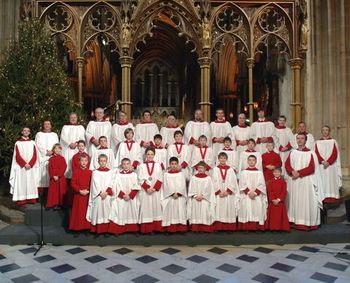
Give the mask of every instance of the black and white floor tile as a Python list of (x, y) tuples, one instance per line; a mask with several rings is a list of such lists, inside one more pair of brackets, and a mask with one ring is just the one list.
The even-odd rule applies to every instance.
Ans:
[(132, 282), (136, 283), (159, 282), (196, 282), (200, 283), (221, 282), (324, 282), (329, 283), (336, 282), (340, 283), (350, 282), (350, 244), (329, 244), (328, 245), (238, 246), (176, 246), (172, 247), (164, 246), (153, 246), (149, 247), (137, 246), (108, 246), (104, 247), (90, 246), (46, 246), (34, 257), (35, 248), (30, 246), (0, 246), (0, 282), (14, 282), (18, 283), (37, 282), (73, 282), (78, 283), (101, 282)]

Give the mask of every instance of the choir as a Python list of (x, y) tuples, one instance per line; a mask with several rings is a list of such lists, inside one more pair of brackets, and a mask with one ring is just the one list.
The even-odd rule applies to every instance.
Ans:
[(292, 228), (309, 231), (318, 228), (320, 224), (320, 210), (324, 204), (338, 201), (341, 176), (339, 150), (336, 140), (330, 137), (330, 129), (327, 125), (322, 128), (322, 137), (317, 141), (308, 133), (304, 122), (299, 123), (299, 132), (294, 135), (286, 125), (286, 117), (281, 114), (276, 125), (267, 119), (263, 109), (258, 109), (258, 120), (250, 127), (246, 125), (245, 114), (238, 115), (238, 125), (232, 128), (226, 120), (223, 109), (216, 110), (216, 120), (210, 123), (204, 122), (201, 110), (195, 110), (194, 120), (187, 122), (183, 133), (177, 123), (175, 115), (169, 115), (166, 126), (159, 130), (148, 110), (143, 113), (142, 122), (134, 127), (128, 120), (127, 114), (121, 110), (118, 122), (112, 126), (104, 117), (103, 109), (97, 108), (95, 112), (96, 120), (90, 121), (86, 129), (77, 123), (77, 114), (71, 113), (68, 124), (62, 129), (59, 143), (57, 134), (51, 131), (51, 121), (44, 121), (42, 131), (37, 133), (34, 142), (30, 138), (30, 130), (27, 126), (22, 129), (21, 136), (15, 145), (9, 183), (13, 199), (19, 205), (36, 203), (38, 191), (47, 188), (47, 209), (60, 209), (65, 206), (70, 206), (69, 230), (119, 234), (130, 232), (152, 233), (156, 232), (181, 233), (188, 231), (203, 232), (243, 230), (247, 231), (266, 230), (288, 231)]

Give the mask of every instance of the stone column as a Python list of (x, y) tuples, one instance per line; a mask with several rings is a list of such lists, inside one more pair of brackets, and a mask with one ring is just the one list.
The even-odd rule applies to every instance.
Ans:
[(300, 58), (296, 58), (291, 60), (290, 61), (290, 65), (293, 72), (293, 102), (291, 103), (293, 115), (293, 129), (297, 128), (298, 123), (302, 121), (302, 115), (301, 84), (301, 69), (303, 65), (303, 60)]
[(210, 121), (210, 110), (211, 106), (210, 99), (210, 74), (211, 58), (209, 57), (202, 57), (197, 59), (200, 66), (201, 74), (201, 100), (199, 104), (203, 113), (203, 117), (205, 121)]
[(131, 97), (131, 67), (133, 60), (133, 58), (128, 56), (122, 56), (121, 58), (120, 56), (120, 61), (122, 72), (122, 100), (120, 104), (121, 104), (122, 110), (126, 112), (129, 117), (131, 117), (131, 104), (132, 106)]
[(247, 58), (246, 63), (247, 63), (248, 71), (248, 83), (249, 93), (248, 102), (247, 104), (249, 108), (248, 110), (249, 112), (249, 118), (250, 124), (251, 126), (254, 120), (254, 98), (253, 87), (254, 83), (253, 78), (254, 58)]
[(84, 103), (83, 98), (83, 70), (85, 61), (84, 57), (78, 57), (76, 58), (78, 70), (78, 103), (79, 103), (82, 108)]
[(159, 75), (159, 104), (160, 108), (162, 106), (163, 96), (163, 79), (164, 75), (163, 73), (159, 73), (158, 77)]

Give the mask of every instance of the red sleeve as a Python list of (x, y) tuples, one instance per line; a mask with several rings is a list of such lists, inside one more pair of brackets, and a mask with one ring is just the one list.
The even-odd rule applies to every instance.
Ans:
[(58, 171), (58, 175), (59, 177), (63, 177), (65, 173), (67, 168), (67, 164), (64, 158), (63, 157), (60, 159)]
[(246, 194), (248, 194), (250, 190), (247, 188), (246, 189), (242, 191)]
[(255, 189), (255, 193), (257, 194), (258, 197), (261, 193), (261, 191), (259, 189)]
[(26, 164), (26, 163), (22, 157), (21, 157), (17, 144), (15, 148), (16, 152), (16, 161), (19, 166), (23, 168)]
[(215, 137), (212, 138), (212, 143), (216, 143), (215, 139), (217, 138)]
[(282, 167), (282, 160), (280, 155), (278, 153), (277, 158), (277, 160), (275, 161), (277, 161), (275, 166), (278, 167)]
[(136, 159), (132, 164), (133, 168), (136, 169), (138, 167), (139, 163)]
[(159, 191), (162, 185), (162, 182), (158, 180), (157, 180), (155, 184), (154, 185), (154, 189), (157, 191)]
[(292, 148), (291, 144), (290, 143), (289, 141), (288, 144), (285, 146), (289, 149), (287, 150), (291, 150)]
[(324, 160), (322, 156), (320, 154), (316, 143), (315, 145), (315, 152), (317, 156), (319, 164), (321, 164)]
[(228, 188), (227, 187), (226, 192), (231, 195), (234, 193)]
[(266, 154), (263, 154), (262, 157), (262, 163), (263, 169), (267, 169), (266, 166), (269, 165), (266, 157)]
[(220, 189), (216, 191), (215, 194), (215, 195), (219, 195), (221, 191)]
[(33, 155), (29, 163), (28, 164), (32, 167), (34, 166), (37, 160), (37, 151), (35, 146), (33, 146)]
[(271, 137), (267, 137), (268, 142), (273, 142), (273, 138), (270, 136)]
[(159, 165), (161, 165), (162, 170), (165, 170), (165, 166), (163, 162)]
[(272, 187), (274, 182), (272, 181), (270, 181), (267, 186), (267, 198), (269, 202), (273, 200), (274, 198), (274, 197), (271, 192), (272, 190), (271, 186)]
[(141, 186), (146, 192), (148, 188), (149, 190), (150, 186), (151, 185), (148, 185), (146, 181), (144, 181)]
[(285, 162), (285, 168), (288, 174), (288, 175), (292, 175), (292, 171), (294, 170), (291, 165), (290, 160), (290, 155), (289, 153), (287, 160)]
[(240, 140), (236, 140), (236, 145), (238, 146), (240, 144)]
[(336, 144), (334, 144), (331, 156), (329, 157), (327, 161), (330, 165), (334, 164), (337, 159), (338, 155), (337, 149), (335, 145)]
[(112, 188), (108, 187), (106, 191), (108, 195), (112, 196), (113, 194)]
[(315, 166), (313, 157), (311, 154), (311, 159), (309, 165), (306, 167), (300, 170), (298, 170), (298, 172), (300, 176), (300, 177), (304, 177), (313, 174), (315, 170)]
[(211, 168), (209, 165), (206, 165), (206, 171), (209, 171)]
[(257, 138), (256, 143), (259, 144), (261, 143), (261, 139), (259, 138)]
[(192, 137), (191, 137), (189, 141), (189, 144), (193, 144), (195, 139)]
[(90, 139), (90, 143), (93, 143), (91, 142), (95, 141), (95, 137), (91, 137)]
[(70, 184), (71, 187), (75, 193), (79, 193), (80, 189), (78, 185), (77, 174), (73, 172)]
[(138, 193), (138, 190), (131, 190), (130, 194), (129, 192), (129, 197), (132, 199), (134, 199)]
[(53, 164), (54, 162), (53, 163), (53, 158), (51, 158), (49, 159), (48, 170), (49, 176), (50, 178), (54, 176), (58, 176), (56, 174), (56, 171)]
[(142, 148), (145, 142), (143, 140), (140, 142), (140, 145)]
[(186, 168), (188, 165), (189, 164), (185, 161), (184, 160), (181, 164), (182, 169), (183, 168)]
[(122, 191), (120, 191), (118, 195), (118, 198), (123, 199), (123, 198), (125, 195), (126, 194)]
[(278, 198), (282, 201), (280, 202), (285, 202), (285, 201), (287, 194), (287, 184), (284, 180), (283, 183), (282, 187), (281, 185), (280, 194), (278, 196)]

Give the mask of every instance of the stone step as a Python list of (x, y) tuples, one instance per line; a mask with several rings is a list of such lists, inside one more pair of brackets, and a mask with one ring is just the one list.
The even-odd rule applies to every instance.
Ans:
[(346, 204), (342, 203), (337, 207), (332, 209), (328, 209), (327, 212), (327, 222), (328, 224), (339, 223), (344, 222), (342, 221), (346, 220), (346, 214), (345, 205)]
[[(67, 227), (69, 222), (69, 209), (64, 209), (56, 211), (52, 209), (47, 209), (43, 208), (43, 222), (44, 226), (57, 227)], [(40, 217), (41, 211), (40, 204), (34, 204), (36, 205), (29, 206), (25, 211), (24, 224), (30, 226), (40, 226)]]

